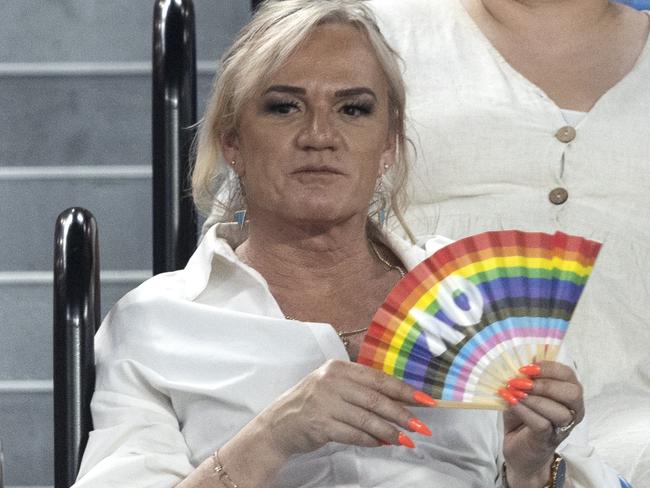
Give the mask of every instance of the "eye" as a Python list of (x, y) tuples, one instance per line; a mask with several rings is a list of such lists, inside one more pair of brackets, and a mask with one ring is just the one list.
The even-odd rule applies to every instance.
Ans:
[(370, 103), (360, 102), (346, 103), (341, 109), (341, 113), (350, 117), (354, 118), (363, 116), (371, 114), (374, 110), (374, 106)]
[(265, 105), (265, 109), (268, 113), (282, 115), (288, 115), (293, 113), (299, 110), (300, 106), (298, 102), (291, 100), (272, 100)]

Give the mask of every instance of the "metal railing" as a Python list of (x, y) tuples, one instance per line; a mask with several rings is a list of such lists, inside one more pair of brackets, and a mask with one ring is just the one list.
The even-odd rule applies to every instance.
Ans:
[(1, 439), (0, 442), (0, 488), (4, 488), (5, 484), (4, 479), (4, 454)]
[[(189, 192), (190, 147), (194, 137), (197, 118), (196, 101), (196, 66), (194, 10), (192, 0), (156, 0), (154, 7), (152, 121), (154, 274), (183, 267), (196, 247), (196, 218)], [(101, 322), (98, 233), (95, 217), (84, 208), (71, 208), (59, 214), (55, 228), (54, 271), (53, 373), (54, 387), (55, 488), (67, 488), (74, 483), (92, 424), (89, 406), (95, 384), (94, 351), (94, 335)], [(0, 443), (0, 488), (3, 488), (3, 461)], [(262, 0), (251, 0), (251, 8), (255, 9)]]
[(197, 229), (195, 212), (189, 189), (190, 151), (195, 132), (194, 126), (197, 120), (195, 29), (194, 9), (192, 0), (156, 0), (154, 8), (153, 39), (152, 141), (153, 187), (153, 274), (183, 268), (196, 247)]
[(94, 217), (88, 210), (81, 208), (71, 208), (59, 214), (55, 228), (54, 256), (53, 337), (53, 375), (55, 488), (67, 488), (74, 483), (92, 424), (90, 412), (90, 402), (94, 389), (95, 376), (94, 359), (94, 335), (100, 323), (100, 303), (99, 274), (100, 270), (97, 225)]

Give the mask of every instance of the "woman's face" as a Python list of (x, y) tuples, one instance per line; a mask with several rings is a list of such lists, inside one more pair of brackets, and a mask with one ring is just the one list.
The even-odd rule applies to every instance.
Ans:
[(222, 147), (227, 160), (236, 162), (234, 167), (243, 182), (251, 225), (258, 219), (279, 219), (293, 222), (331, 224), (357, 217), (364, 223), (377, 180), (385, 164), (392, 164), (394, 157), (394, 138), (389, 127), (388, 86), (374, 53), (365, 37), (349, 24), (326, 24), (316, 28), (304, 44), (251, 100), (245, 102), (236, 132), (222, 137)]

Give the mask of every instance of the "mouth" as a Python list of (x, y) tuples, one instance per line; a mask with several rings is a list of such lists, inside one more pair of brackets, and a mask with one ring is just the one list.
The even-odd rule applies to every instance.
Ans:
[(306, 165), (295, 170), (290, 174), (295, 175), (315, 175), (313, 176), (343, 175), (344, 173), (338, 169), (332, 166), (326, 165)]

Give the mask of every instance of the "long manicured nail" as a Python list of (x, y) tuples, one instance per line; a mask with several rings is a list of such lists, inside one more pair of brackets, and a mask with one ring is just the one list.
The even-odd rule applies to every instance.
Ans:
[(422, 405), (430, 407), (434, 407), (437, 405), (437, 401), (430, 396), (425, 393), (421, 391), (416, 391), (413, 395), (413, 400), (418, 403)]
[(519, 400), (525, 399), (528, 395), (529, 394), (525, 392), (517, 389), (510, 386), (508, 386), (508, 390), (510, 393), (512, 395)]
[(512, 388), (524, 391), (529, 391), (533, 389), (534, 383), (531, 379), (527, 378), (513, 378), (507, 382), (508, 387), (512, 387)]
[(414, 442), (404, 433), (400, 431), (398, 438), (399, 445), (400, 444), (408, 448), (414, 448), (415, 446)]
[(426, 436), (431, 436), (432, 433), (428, 426), (418, 419), (414, 417), (409, 420), (408, 425), (410, 430)]
[(540, 375), (541, 373), (541, 369), (539, 365), (535, 364), (529, 364), (520, 368), (519, 371), (524, 374), (528, 376), (535, 377)]
[(504, 388), (502, 388), (498, 390), (499, 395), (511, 405), (515, 405), (520, 401), (514, 396), (513, 396), (511, 392)]

